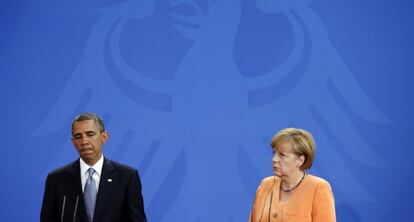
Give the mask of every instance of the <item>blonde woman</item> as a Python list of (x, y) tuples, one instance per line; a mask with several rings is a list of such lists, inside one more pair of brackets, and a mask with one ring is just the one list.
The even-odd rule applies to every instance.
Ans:
[(249, 221), (256, 222), (336, 222), (334, 199), (330, 184), (326, 180), (306, 173), (306, 170), (311, 168), (313, 162), (315, 150), (315, 144), (312, 135), (305, 130), (294, 128), (287, 128), (278, 132), (272, 139), (271, 144), (273, 151), (273, 169), (275, 176), (271, 176), (263, 179), (257, 190)]

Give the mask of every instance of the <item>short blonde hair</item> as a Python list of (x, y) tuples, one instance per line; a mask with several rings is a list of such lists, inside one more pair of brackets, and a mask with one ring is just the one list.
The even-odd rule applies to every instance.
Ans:
[(298, 156), (304, 155), (305, 159), (304, 162), (300, 168), (302, 170), (310, 169), (313, 163), (314, 155), (316, 148), (314, 140), (311, 134), (307, 131), (303, 129), (295, 128), (285, 128), (280, 131), (275, 135), (273, 137), (271, 141), (271, 146), (274, 151), (278, 143), (282, 141), (284, 142), (288, 142), (292, 144), (292, 152)]

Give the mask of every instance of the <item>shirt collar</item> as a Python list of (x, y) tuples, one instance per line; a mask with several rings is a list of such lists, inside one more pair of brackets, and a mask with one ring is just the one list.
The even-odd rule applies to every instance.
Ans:
[(101, 155), (101, 158), (94, 164), (96, 165), (90, 166), (80, 158), (80, 165), (81, 175), (85, 175), (87, 170), (90, 168), (93, 168), (97, 174), (97, 175), (101, 175), (104, 159), (103, 155)]

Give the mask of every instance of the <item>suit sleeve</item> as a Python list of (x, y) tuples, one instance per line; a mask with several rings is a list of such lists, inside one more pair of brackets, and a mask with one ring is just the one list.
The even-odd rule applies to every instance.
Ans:
[(142, 194), (142, 187), (140, 179), (138, 172), (135, 169), (133, 173), (128, 186), (127, 202), (127, 206), (125, 216), (126, 221), (135, 222), (147, 222), (146, 217), (144, 209), (144, 204)]
[(45, 184), (45, 188), (42, 205), (40, 217), (40, 222), (55, 222), (59, 221), (58, 211), (57, 206), (55, 194), (55, 181), (53, 177), (49, 175), (48, 174)]
[(333, 195), (332, 190), (328, 182), (324, 181), (323, 181), (318, 184), (314, 198), (312, 214), (312, 221), (315, 222), (336, 222), (335, 204)]

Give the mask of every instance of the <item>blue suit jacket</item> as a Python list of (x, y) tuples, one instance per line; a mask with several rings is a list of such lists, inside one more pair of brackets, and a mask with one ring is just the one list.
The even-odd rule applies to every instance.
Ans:
[[(137, 170), (125, 165), (104, 159), (104, 162), (97, 197), (93, 222), (115, 222), (119, 221), (146, 222), (146, 218), (141, 190), (141, 183)], [(66, 221), (75, 222), (88, 222), (87, 214), (82, 192), (80, 172), (80, 165), (79, 159), (61, 168), (54, 170), (47, 176), (40, 218), (40, 222), (62, 222)]]

